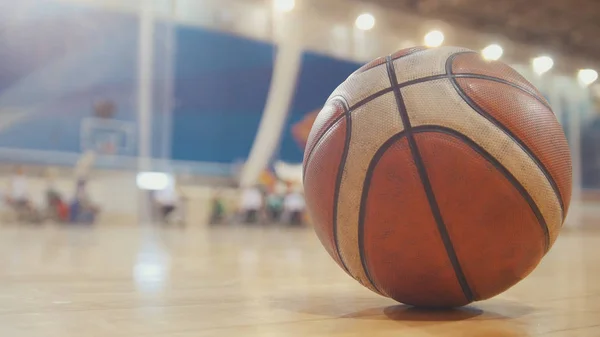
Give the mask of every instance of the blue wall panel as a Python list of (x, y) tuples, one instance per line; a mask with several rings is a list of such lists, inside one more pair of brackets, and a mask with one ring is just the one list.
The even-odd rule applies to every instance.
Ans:
[(175, 32), (177, 49), (175, 60), (175, 81), (174, 85), (175, 97), (175, 107), (172, 119), (172, 158), (179, 160), (221, 162), (232, 162), (246, 159), (253, 143), (266, 102), (272, 74), (275, 49), (273, 45), (194, 27), (178, 27)]
[(4, 27), (0, 39), (0, 146), (43, 150), (80, 151), (80, 126), (81, 118), (92, 116), (92, 103), (100, 99), (114, 100), (118, 108), (118, 118), (130, 121), (135, 121), (135, 89), (138, 24), (137, 18), (131, 15), (100, 11), (78, 6), (64, 5), (38, 0), (24, 0), (5, 5), (0, 13), (0, 21)]
[(299, 122), (309, 113), (317, 109), (322, 108), (326, 100), (335, 88), (340, 84), (353, 72), (361, 66), (357, 63), (336, 59), (331, 57), (309, 52), (305, 52), (302, 58), (302, 65), (298, 80), (296, 91), (288, 116), (277, 157), (277, 158), (287, 162), (298, 163), (302, 161), (304, 151), (292, 135), (292, 127)]

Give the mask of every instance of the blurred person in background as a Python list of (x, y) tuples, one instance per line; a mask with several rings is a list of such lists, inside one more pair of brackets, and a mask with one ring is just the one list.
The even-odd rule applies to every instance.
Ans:
[(287, 222), (291, 225), (299, 226), (303, 224), (304, 213), (305, 211), (305, 206), (306, 206), (304, 197), (301, 191), (301, 188), (296, 186), (290, 188), (288, 193), (285, 197), (283, 205), (285, 215)]
[(58, 173), (57, 173), (56, 169), (50, 168), (46, 171), (46, 218), (49, 220), (63, 223), (69, 221), (69, 207), (65, 201), (61, 193), (57, 189), (55, 185), (55, 180)]
[(15, 166), (14, 173), (11, 177), (9, 183), (9, 194), (8, 192), (9, 203), (17, 210), (21, 209), (25, 209), (29, 205), (28, 184), (28, 179), (24, 173), (24, 169), (20, 166)]
[(29, 197), (28, 184), (28, 179), (22, 166), (16, 166), (14, 172), (9, 181), (9, 190), (7, 194), (8, 203), (15, 213), (17, 221), (22, 222), (27, 222), (36, 223), (40, 221), (41, 217), (38, 211), (33, 205)]
[(163, 224), (168, 224), (172, 222), (176, 222), (182, 225), (185, 223), (184, 214), (185, 213), (184, 204), (185, 198), (182, 192), (178, 187), (177, 183), (173, 179), (165, 188), (161, 190), (154, 191), (153, 198), (159, 214), (160, 220)]
[(211, 201), (211, 206), (210, 225), (216, 225), (221, 224), (225, 221), (226, 213), (225, 206), (223, 198), (222, 191), (216, 190), (213, 194)]
[(252, 224), (257, 223), (260, 214), (263, 208), (263, 196), (262, 192), (258, 186), (253, 186), (251, 187), (245, 188), (242, 192), (240, 203), (240, 209), (242, 217), (242, 222), (248, 224)]
[(92, 202), (87, 190), (87, 180), (78, 180), (76, 188), (75, 195), (71, 204), (70, 209), (70, 219), (72, 223), (91, 224), (95, 222), (97, 214), (99, 213), (99, 208)]
[(283, 210), (283, 206), (285, 186), (283, 183), (279, 182), (272, 186), (269, 193), (266, 198), (266, 202), (267, 214), (269, 221), (275, 223), (280, 221)]
[(74, 195), (69, 208), (69, 212), (70, 222), (75, 223), (79, 223), (90, 224), (94, 223), (99, 212), (99, 207), (92, 202), (87, 189), (88, 184), (90, 177), (91, 170), (95, 162), (96, 156), (95, 151), (86, 151), (79, 159), (74, 169), (74, 175), (76, 183)]

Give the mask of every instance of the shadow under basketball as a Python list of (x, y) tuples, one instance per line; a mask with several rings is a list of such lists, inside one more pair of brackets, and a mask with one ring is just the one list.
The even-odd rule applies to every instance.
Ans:
[(341, 316), (342, 318), (389, 319), (396, 321), (446, 322), (459, 321), (475, 318), (478, 320), (503, 320), (508, 318), (513, 319), (521, 317), (530, 314), (533, 310), (531, 306), (516, 302), (494, 299), (496, 300), (481, 302), (467, 306), (454, 308), (421, 308), (403, 304), (398, 304), (381, 308), (372, 308)]
[(515, 319), (529, 314), (535, 309), (522, 303), (498, 299), (479, 302), (468, 306), (445, 309), (439, 309), (421, 308), (403, 304), (386, 305), (391, 301), (386, 299), (373, 297), (358, 297), (346, 299), (342, 296), (336, 296), (320, 294), (318, 295), (299, 298), (290, 296), (271, 298), (271, 305), (280, 309), (314, 315), (336, 318), (375, 320), (448, 322), (466, 320), (474, 318), (478, 320), (494, 320)]
[(517, 318), (532, 312), (532, 308), (523, 304), (504, 301), (490, 303), (483, 303), (480, 307), (470, 306), (447, 309), (425, 309), (401, 304), (380, 308), (369, 309), (344, 316), (341, 318), (379, 320), (398, 323), (398, 328), (402, 329), (407, 327), (421, 330), (431, 336), (450, 336), (473, 337), (477, 336), (502, 337), (528, 336), (530, 334), (509, 318)]
[(384, 308), (383, 312), (386, 317), (392, 320), (399, 321), (460, 321), (476, 317), (481, 315), (485, 312), (479, 308), (471, 307), (466, 307), (447, 309), (431, 309), (419, 308), (400, 304)]
[(389, 305), (390, 301), (385, 299), (373, 297), (349, 297), (321, 294), (303, 297), (287, 295), (275, 297), (270, 299), (271, 306), (296, 313), (303, 313), (327, 318), (354, 321), (336, 325), (334, 331), (346, 333), (352, 331), (353, 327), (357, 325), (372, 324), (373, 331), (403, 331), (403, 329), (415, 329), (426, 333), (431, 336), (456, 336), (467, 337), (476, 336), (505, 337), (526, 336), (530, 335), (522, 325), (513, 321), (534, 312), (534, 308), (523, 303), (499, 299), (494, 299), (477, 303), (473, 305), (449, 309), (427, 309), (401, 304)]

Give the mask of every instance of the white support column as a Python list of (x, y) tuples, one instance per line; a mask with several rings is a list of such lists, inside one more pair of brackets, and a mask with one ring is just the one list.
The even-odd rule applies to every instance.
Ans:
[[(302, 52), (297, 39), (290, 36), (292, 29), (285, 31), (278, 40), (282, 42), (278, 43), (274, 64), (274, 68), (266, 104), (260, 124), (248, 158), (241, 173), (240, 186), (248, 186), (256, 183), (261, 173), (267, 166), (279, 142), (283, 131), (289, 108), (295, 92), (297, 78), (301, 65), (301, 58)], [(276, 29), (275, 34), (282, 33)], [(275, 28), (280, 27), (274, 24)]]
[(174, 92), (174, 59), (176, 44), (174, 23), (173, 25), (174, 7), (170, 13), (171, 17), (166, 24), (165, 40), (164, 79), (165, 83), (163, 87), (164, 88), (161, 124), (161, 157), (169, 160), (171, 156), (172, 126), (172, 117), (174, 106), (173, 102)]
[(154, 52), (153, 47), (154, 23), (152, 8), (147, 8), (142, 2), (139, 25), (138, 48), (138, 70), (137, 74), (138, 78), (137, 100), (138, 116), (138, 152), (140, 169), (144, 169), (148, 165), (148, 161), (152, 154), (152, 144), (151, 140), (152, 126), (152, 92), (153, 70), (153, 56)]
[[(138, 67), (137, 75), (138, 79), (137, 101), (138, 146), (138, 171), (148, 170), (151, 166), (152, 146), (152, 108), (153, 56), (154, 52), (153, 47), (154, 23), (152, 2), (140, 2), (139, 24), (138, 47), (138, 57), (137, 61)], [(146, 191), (139, 191), (138, 196), (138, 221), (145, 224), (150, 218), (150, 205)]]

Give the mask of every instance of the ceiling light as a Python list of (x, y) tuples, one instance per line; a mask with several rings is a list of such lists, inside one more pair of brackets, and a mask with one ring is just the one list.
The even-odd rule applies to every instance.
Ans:
[(548, 56), (541, 56), (533, 59), (532, 64), (534, 72), (535, 72), (539, 75), (540, 75), (550, 70), (553, 66), (553, 59)]
[(443, 43), (444, 39), (444, 35), (441, 31), (435, 30), (434, 30), (427, 33), (424, 38), (424, 42), (427, 47), (437, 47), (441, 45)]
[(281, 12), (289, 12), (293, 10), (295, 6), (295, 0), (274, 0), (274, 7), (276, 11)]
[(373, 28), (375, 24), (375, 20), (374, 16), (368, 13), (364, 13), (360, 15), (356, 19), (355, 23), (356, 27), (361, 30), (369, 30)]
[(497, 60), (502, 56), (503, 52), (503, 51), (502, 47), (497, 44), (491, 44), (483, 49), (481, 53), (483, 58), (487, 60)]
[(578, 79), (581, 84), (585, 86), (587, 86), (591, 84), (598, 79), (598, 74), (595, 70), (591, 69), (580, 69), (578, 73)]

